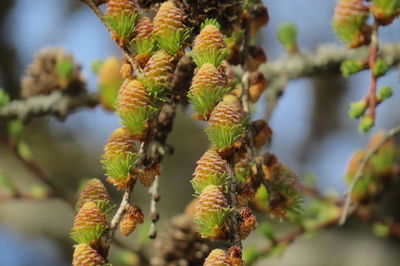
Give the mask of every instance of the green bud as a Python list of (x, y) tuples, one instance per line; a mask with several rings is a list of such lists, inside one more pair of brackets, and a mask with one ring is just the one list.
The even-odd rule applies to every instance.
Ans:
[(245, 248), (243, 252), (243, 258), (247, 266), (253, 263), (259, 259), (260, 255), (260, 253), (256, 246), (250, 246), (246, 248)]
[(343, 75), (347, 77), (351, 75), (355, 74), (359, 72), (364, 69), (363, 68), (362, 64), (360, 61), (352, 60), (345, 60), (341, 65), (341, 71)]
[(351, 103), (350, 108), (348, 113), (351, 118), (353, 118), (357, 119), (364, 115), (365, 112), (367, 108), (367, 103), (365, 100), (361, 100), (361, 101)]
[(297, 37), (298, 30), (297, 29), (296, 25), (290, 22), (282, 24), (278, 27), (277, 33), (277, 37), (279, 41), (289, 53), (294, 53), (298, 52)]
[(11, 120), (7, 125), (8, 132), (13, 141), (18, 142), (21, 140), (23, 132), (24, 127), (22, 121), (18, 120)]
[(361, 122), (360, 122), (359, 126), (359, 130), (364, 133), (369, 131), (373, 127), (375, 122), (373, 118), (369, 116), (365, 116)]
[(376, 62), (375, 67), (374, 65), (373, 74), (376, 76), (374, 77), (379, 77), (385, 75), (389, 68), (389, 67), (382, 59), (378, 59)]
[(31, 189), (31, 194), (37, 199), (45, 199), (47, 195), (47, 189), (44, 187), (40, 185), (34, 185)]
[(0, 187), (2, 187), (6, 188), (6, 189), (11, 191), (15, 191), (15, 186), (11, 179), (7, 177), (7, 176), (2, 173), (0, 173)]
[(71, 77), (74, 71), (74, 65), (73, 61), (69, 60), (63, 60), (57, 64), (56, 68), (59, 75), (63, 78), (67, 80)]
[(103, 60), (98, 60), (100, 59), (93, 61), (91, 65), (91, 70), (96, 74), (98, 74), (103, 63)]
[(384, 86), (386, 87), (383, 87), (379, 90), (378, 95), (378, 99), (379, 101), (383, 101), (389, 98), (393, 95), (393, 88), (389, 86)]
[(260, 224), (258, 228), (258, 229), (262, 234), (264, 237), (270, 240), (275, 240), (275, 234), (274, 229), (271, 225), (271, 224), (265, 222), (261, 224)]
[(6, 105), (10, 102), (10, 98), (8, 94), (2, 89), (0, 87), (0, 108)]
[(390, 231), (390, 230), (389, 226), (381, 223), (375, 223), (372, 228), (375, 235), (379, 237), (385, 237), (389, 235)]

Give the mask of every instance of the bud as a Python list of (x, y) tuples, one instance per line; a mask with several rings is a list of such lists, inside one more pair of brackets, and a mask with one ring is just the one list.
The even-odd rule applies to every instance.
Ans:
[(106, 20), (108, 25), (113, 31), (112, 36), (115, 41), (121, 46), (126, 45), (129, 41), (133, 34), (136, 21), (139, 15), (133, 0), (109, 0), (107, 4), (105, 15)]
[(82, 207), (86, 202), (95, 202), (99, 207), (99, 203), (103, 205), (103, 203), (109, 206), (110, 208), (110, 197), (105, 187), (102, 182), (98, 179), (97, 178), (93, 178), (87, 182), (81, 191), (80, 194), (79, 198), (76, 204), (76, 208), (78, 209)]
[(350, 108), (348, 113), (351, 118), (353, 118), (357, 119), (363, 116), (368, 107), (367, 100), (363, 99), (363, 100), (356, 102), (351, 103)]
[(386, 87), (382, 87), (379, 91), (377, 96), (379, 101), (383, 101), (389, 98), (393, 95), (393, 88), (389, 86), (384, 86)]
[(139, 180), (143, 186), (147, 187), (151, 185), (155, 179), (156, 176), (160, 175), (160, 165), (159, 163), (155, 163), (154, 165), (149, 168), (141, 169), (137, 169), (137, 172)]
[(228, 201), (220, 187), (213, 185), (208, 185), (202, 192), (199, 197), (196, 207), (194, 218), (197, 225), (198, 231), (202, 237), (216, 240), (225, 238), (227, 233), (227, 229), (225, 223), (227, 219), (230, 212)]
[(341, 65), (341, 71), (344, 76), (347, 77), (349, 76), (357, 73), (364, 69), (363, 63), (359, 61), (348, 59), (350, 60), (345, 60)]
[(248, 67), (249, 71), (253, 72), (258, 70), (261, 65), (267, 62), (267, 58), (265, 53), (262, 47), (258, 46), (250, 46), (249, 48)]
[(356, 48), (363, 45), (369, 44), (370, 40), (370, 27), (365, 23), (369, 15), (368, 8), (364, 4), (362, 0), (339, 0), (336, 7), (335, 12), (333, 19), (332, 25), (339, 39), (343, 40), (350, 48)]
[(173, 57), (163, 50), (159, 50), (159, 51), (152, 55), (152, 56), (146, 65), (144, 69), (143, 74), (140, 79), (144, 84), (150, 95), (153, 97), (162, 99), (165, 95), (169, 94), (172, 87), (173, 74), (174, 72)]
[(128, 62), (123, 64), (122, 65), (120, 69), (121, 78), (122, 77), (125, 79), (132, 79), (133, 75), (132, 76), (133, 70), (133, 69), (132, 65)]
[(362, 120), (359, 125), (359, 131), (364, 133), (369, 131), (370, 130), (371, 130), (375, 123), (375, 121), (373, 117), (369, 116), (365, 116)]
[(136, 205), (129, 205), (125, 214), (124, 215), (120, 224), (120, 230), (123, 235), (127, 236), (131, 234), (135, 229), (137, 225), (138, 224), (142, 224), (144, 221), (144, 216), (142, 211), (140, 207)]
[(193, 175), (194, 177), (191, 182), (196, 194), (200, 194), (208, 185), (214, 185), (224, 187), (226, 186), (228, 176), (226, 171), (227, 163), (214, 149), (209, 149), (197, 162), (197, 166)]
[(105, 261), (99, 253), (94, 249), (88, 245), (86, 244), (79, 244), (75, 246), (72, 265), (75, 266), (100, 266), (105, 265)]
[(0, 90), (0, 108), (6, 105), (10, 102), (10, 98), (8, 94), (9, 93), (6, 93), (1, 87)]
[(389, 67), (382, 59), (378, 59), (375, 64), (373, 71), (374, 76), (376, 77), (380, 77), (384, 75), (385, 75), (389, 68)]
[(191, 102), (200, 119), (205, 120), (207, 119), (217, 103), (218, 103), (229, 89), (227, 86), (226, 77), (213, 65), (209, 63), (204, 63), (198, 70), (193, 78), (192, 85), (188, 94), (189, 101)]
[(240, 209), (240, 217), (241, 217), (240, 221), (239, 230), (240, 238), (245, 240), (250, 233), (250, 232), (256, 229), (257, 222), (255, 217), (250, 208), (245, 207)]
[(134, 39), (131, 41), (130, 46), (137, 54), (135, 58), (136, 65), (141, 68), (144, 68), (150, 57), (153, 52), (155, 51), (156, 47), (154, 39), (152, 37), (153, 25), (151, 20), (147, 17), (141, 17), (138, 21), (136, 26), (135, 31)]
[(140, 157), (135, 146), (134, 137), (126, 127), (122, 127), (115, 130), (112, 134), (104, 148), (103, 160), (101, 161), (106, 172), (108, 177), (107, 181), (116, 186), (120, 189), (124, 188), (130, 183), (133, 178), (131, 171), (135, 164), (139, 161)]
[(228, 249), (229, 265), (234, 266), (244, 266), (244, 262), (242, 259), (242, 251), (240, 247), (238, 246), (233, 246)]
[(286, 51), (290, 54), (294, 54), (299, 52), (297, 41), (297, 36), (298, 30), (295, 24), (288, 22), (289, 23), (284, 23), (279, 26), (277, 32), (277, 37), (279, 41), (284, 47)]
[(250, 28), (250, 32), (251, 36), (255, 36), (260, 30), (263, 27), (268, 25), (269, 19), (269, 15), (268, 10), (264, 4), (260, 3), (258, 4), (253, 4), (253, 6), (251, 12), (252, 17), (250, 21), (251, 23)]
[(117, 109), (116, 113), (122, 120), (122, 124), (127, 127), (134, 136), (139, 136), (145, 131), (148, 126), (148, 122), (155, 113), (155, 109), (150, 104), (151, 99), (146, 89), (141, 81), (136, 80), (132, 80), (124, 83), (121, 87), (117, 100)]
[(117, 57), (112, 56), (107, 58), (101, 65), (98, 72), (98, 87), (100, 91), (100, 101), (104, 108), (109, 110), (113, 110), (116, 103), (116, 99), (118, 94), (118, 91), (123, 81), (120, 72), (121, 64)]
[(237, 188), (236, 203), (238, 207), (246, 207), (250, 201), (254, 199), (255, 195), (255, 192), (253, 188), (250, 184), (246, 183), (240, 182)]
[(107, 217), (104, 213), (100, 211), (95, 202), (86, 202), (79, 211), (75, 218), (74, 223), (71, 234), (72, 239), (76, 242), (81, 244), (82, 243), (90, 245), (96, 245), (108, 227)]
[(188, 33), (185, 29), (184, 22), (184, 15), (182, 11), (171, 1), (163, 2), (154, 18), (154, 25), (153, 34), (157, 41), (159, 47), (173, 55), (179, 50), (184, 42), (189, 37)]
[(231, 265), (227, 254), (224, 250), (220, 249), (214, 249), (214, 251), (213, 249), (205, 260), (205, 261), (203, 265), (206, 266), (214, 266), (218, 265), (225, 266), (229, 266)]
[(235, 96), (230, 96), (230, 98), (226, 98), (217, 105), (213, 111), (210, 116), (208, 127), (206, 128), (206, 132), (210, 140), (215, 147), (219, 149), (223, 149), (227, 148), (232, 147), (242, 134), (245, 130), (242, 124), (243, 117), (243, 113), (240, 104)]
[(206, 63), (213, 64), (216, 68), (220, 65), (222, 61), (226, 59), (227, 55), (226, 46), (224, 35), (220, 31), (220, 25), (216, 20), (212, 19), (207, 19), (202, 25), (199, 35), (195, 38), (192, 51), (192, 57), (197, 66), (199, 67)]

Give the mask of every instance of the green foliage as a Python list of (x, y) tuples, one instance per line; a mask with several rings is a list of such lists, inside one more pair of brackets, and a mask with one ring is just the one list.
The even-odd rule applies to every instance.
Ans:
[(192, 51), (191, 56), (196, 65), (199, 67), (206, 63), (210, 63), (217, 67), (227, 58), (228, 54), (228, 50), (226, 49), (219, 49), (221, 50), (215, 49), (210, 49), (210, 50), (198, 52), (199, 51)]
[(101, 212), (107, 215), (107, 216), (110, 215), (115, 208), (117, 206), (114, 203), (109, 200), (105, 199), (106, 200), (99, 200), (95, 201), (95, 202), (97, 206), (100, 211)]
[(202, 115), (206, 114), (210, 114), (216, 105), (230, 89), (231, 88), (225, 87), (218, 87), (216, 88), (211, 88), (202, 90), (194, 91), (189, 91), (188, 95), (189, 101), (193, 104), (194, 110), (198, 113)]
[(157, 80), (153, 78), (147, 78), (144, 74), (144, 76), (139, 77), (139, 79), (144, 85), (149, 94), (154, 100), (164, 102), (168, 102), (170, 99), (172, 85), (169, 81), (161, 80)]
[(131, 170), (140, 159), (141, 158), (140, 154), (134, 153), (128, 152), (130, 153), (121, 153), (116, 155), (111, 159), (106, 160), (102, 160), (101, 163), (103, 164), (103, 168), (106, 172), (108, 176), (117, 179), (124, 179), (129, 177)]
[(375, 122), (373, 118), (369, 116), (365, 116), (361, 121), (359, 125), (359, 131), (364, 133), (367, 132), (372, 129), (375, 123)]
[(192, 29), (187, 28), (185, 29), (181, 29), (168, 31), (166, 34), (159, 35), (155, 37), (157, 44), (158, 48), (159, 48), (166, 51), (171, 55), (176, 55), (177, 52), (181, 49), (183, 44), (190, 38), (191, 30)]
[(17, 146), (18, 152), (23, 159), (26, 160), (31, 160), (33, 156), (32, 152), (30, 148), (25, 142), (21, 141), (17, 143)]
[(219, 149), (221, 149), (229, 147), (233, 145), (239, 138), (244, 131), (246, 129), (240, 124), (238, 125), (223, 125), (225, 126), (209, 125), (205, 130), (209, 138), (213, 145)]
[(8, 94), (9, 93), (6, 93), (1, 87), (0, 90), (0, 108), (6, 105), (10, 102), (10, 98)]
[(229, 175), (226, 173), (222, 173), (220, 174), (216, 174), (207, 176), (207, 179), (196, 179), (191, 180), (192, 185), (194, 190), (195, 190), (195, 193), (199, 195), (208, 185), (213, 185), (220, 186), (226, 188), (227, 182), (229, 179)]
[(206, 18), (202, 24), (201, 23), (200, 31), (204, 29), (207, 25), (212, 25), (218, 28), (219, 30), (221, 27), (219, 23), (216, 19), (212, 18), (213, 19), (207, 18), (207, 19)]
[(132, 50), (133, 50), (139, 55), (149, 55), (155, 51), (157, 47), (156, 46), (156, 41), (152, 38), (143, 38), (141, 39), (134, 39), (130, 42), (130, 46)]
[(357, 73), (364, 69), (363, 66), (362, 62), (355, 60), (348, 59), (350, 60), (345, 60), (341, 65), (341, 71), (344, 76), (347, 77), (349, 76)]
[(400, 7), (400, 0), (372, 0), (372, 2), (382, 10), (388, 16), (394, 15), (394, 14)]
[(133, 14), (123, 14), (119, 16), (106, 16), (105, 18), (109, 27), (115, 32), (120, 39), (128, 39), (132, 34), (134, 30), (136, 23), (137, 20), (140, 14), (139, 13), (135, 13)]
[(24, 126), (21, 120), (15, 119), (7, 123), (7, 127), (8, 133), (13, 141), (16, 142), (20, 142), (20, 141), (22, 138), (23, 133), (24, 129)]
[(120, 86), (121, 86), (122, 82), (118, 80), (114, 80), (116, 81), (111, 81), (103, 83), (104, 84), (99, 84), (99, 90), (102, 96), (102, 100), (105, 101), (106, 106), (115, 106)]
[(266, 222), (262, 222), (258, 227), (258, 231), (267, 239), (272, 240), (270, 241), (275, 241), (276, 237), (275, 234), (275, 230), (271, 224)]
[(85, 244), (92, 245), (98, 242), (100, 238), (101, 238), (108, 228), (107, 226), (98, 225), (94, 225), (94, 226), (85, 227), (73, 229), (71, 233), (71, 237), (75, 242), (80, 244), (84, 243)]
[(195, 217), (195, 223), (196, 223), (199, 234), (203, 236), (203, 237), (207, 237), (212, 238), (216, 236), (228, 217), (231, 212), (231, 209), (227, 208), (221, 208), (221, 209), (209, 211), (209, 212), (205, 214), (201, 217)]
[(393, 95), (393, 88), (389, 86), (384, 86), (386, 87), (382, 87), (379, 91), (377, 96), (379, 101), (383, 101), (389, 98)]
[(382, 59), (378, 59), (375, 64), (373, 71), (374, 76), (376, 77), (380, 77), (386, 74), (389, 68), (389, 67)]
[(363, 100), (360, 101), (351, 103), (350, 108), (348, 112), (348, 115), (352, 118), (358, 119), (358, 118), (362, 117), (367, 109), (367, 101)]
[(11, 179), (4, 174), (0, 172), (0, 187), (3, 187), (8, 190), (14, 193), (16, 188), (15, 187), (15, 186)]
[(374, 234), (379, 237), (386, 237), (390, 235), (390, 227), (388, 225), (381, 223), (374, 223), (372, 227), (373, 231)]
[(367, 18), (367, 15), (362, 15), (360, 16), (351, 16), (347, 18), (345, 22), (339, 21), (333, 21), (333, 22), (332, 26), (338, 38), (348, 44), (350, 44), (354, 39), (356, 35), (361, 29), (364, 25)]
[(156, 108), (153, 108), (149, 106), (147, 107), (143, 107), (135, 109), (130, 111), (126, 111), (122, 112), (121, 110), (117, 110), (117, 115), (122, 119), (121, 123), (129, 129), (133, 135), (138, 135), (142, 133), (145, 129), (147, 124), (147, 121), (153, 117), (157, 110)]
[(298, 30), (295, 24), (294, 24), (290, 22), (289, 22), (279, 25), (277, 32), (277, 37), (279, 41), (289, 53), (291, 53), (296, 52), (298, 48), (297, 43), (297, 36)]

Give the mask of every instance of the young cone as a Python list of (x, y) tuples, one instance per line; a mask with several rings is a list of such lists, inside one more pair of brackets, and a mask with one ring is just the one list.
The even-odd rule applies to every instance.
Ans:
[(209, 63), (204, 63), (198, 70), (193, 78), (192, 84), (189, 92), (188, 97), (190, 101), (193, 105), (199, 119), (205, 120), (208, 119), (209, 115), (212, 111), (217, 103), (219, 102), (228, 90), (226, 77), (213, 65)]
[(119, 89), (123, 81), (120, 73), (121, 63), (117, 57), (111, 56), (113, 57), (109, 57), (102, 63), (98, 73), (98, 85), (100, 93), (100, 99), (102, 106), (108, 110), (114, 110), (114, 108)]
[(114, 40), (118, 42), (120, 46), (126, 45), (129, 41), (133, 34), (136, 21), (139, 15), (138, 11), (136, 9), (135, 4), (133, 0), (109, 0), (107, 4), (106, 10), (105, 14), (108, 25), (113, 31), (112, 36)]
[(86, 244), (79, 244), (75, 246), (72, 265), (75, 266), (101, 266), (105, 265), (105, 262), (101, 255), (94, 249), (88, 245)]
[(173, 55), (181, 48), (182, 43), (186, 40), (187, 36), (187, 32), (184, 25), (184, 15), (180, 9), (171, 1), (167, 1), (162, 4), (154, 18), (154, 24), (153, 35), (156, 39), (159, 47)]
[(105, 187), (102, 182), (98, 179), (97, 178), (93, 178), (87, 182), (81, 191), (80, 194), (79, 198), (76, 205), (76, 208), (79, 209), (87, 202), (91, 202), (90, 201), (94, 202), (98, 205), (111, 205), (110, 202), (110, 197)]
[(194, 41), (192, 53), (192, 57), (197, 66), (199, 67), (206, 63), (210, 63), (217, 67), (221, 64), (222, 61), (226, 59), (227, 55), (225, 37), (220, 31), (220, 26), (216, 20), (207, 20), (203, 23), (201, 31)]
[(227, 230), (225, 223), (228, 216), (230, 212), (229, 205), (226, 197), (223, 192), (222, 188), (214, 185), (208, 185), (202, 192), (199, 197), (199, 201), (197, 203), (194, 218), (200, 235), (205, 238), (209, 238), (214, 240), (226, 238)]
[(229, 95), (222, 101), (217, 105), (211, 114), (208, 125), (206, 129), (206, 132), (210, 140), (215, 147), (221, 150), (232, 147), (239, 138), (244, 131), (244, 128), (242, 124), (243, 117), (243, 113), (240, 104), (235, 96)]
[(220, 249), (215, 249), (211, 251), (209, 255), (206, 259), (204, 263), (204, 266), (231, 266), (230, 261), (229, 263), (229, 258), (227, 254), (224, 250)]
[(131, 169), (137, 162), (140, 158), (140, 155), (136, 152), (137, 150), (134, 141), (134, 137), (126, 127), (122, 127), (117, 129), (113, 132), (106, 145), (105, 145), (102, 163), (108, 177), (107, 181), (121, 189), (127, 186), (131, 181), (133, 177), (131, 173)]
[(131, 234), (135, 229), (137, 225), (138, 224), (142, 224), (144, 221), (144, 216), (142, 211), (140, 207), (136, 205), (129, 205), (127, 210), (120, 224), (120, 231), (123, 235), (127, 236)]
[(141, 78), (147, 90), (149, 91), (150, 95), (156, 98), (162, 99), (169, 94), (172, 87), (172, 83), (174, 67), (172, 60), (174, 59), (164, 50), (160, 50), (153, 55), (148, 62), (145, 67)]
[(149, 95), (142, 82), (137, 80), (133, 80), (126, 82), (121, 86), (117, 100), (117, 114), (121, 117), (123, 125), (127, 127), (134, 136), (140, 136), (145, 130), (148, 126), (148, 122), (155, 112), (153, 107), (150, 104), (151, 100)]
[(82, 243), (90, 245), (95, 245), (100, 239), (108, 227), (107, 216), (102, 212), (100, 210), (95, 202), (86, 202), (79, 211), (75, 218), (74, 223), (71, 234), (72, 239), (76, 242), (81, 244)]
[(199, 161), (197, 161), (197, 166), (193, 175), (194, 177), (191, 181), (196, 194), (200, 194), (208, 185), (213, 185), (225, 187), (227, 182), (228, 176), (226, 171), (227, 163), (214, 149), (210, 149), (201, 157)]
[(351, 48), (356, 48), (363, 45), (369, 44), (370, 40), (370, 27), (366, 23), (369, 13), (367, 8), (364, 4), (362, 0), (339, 0), (336, 7), (333, 19), (332, 25), (338, 37), (342, 40)]

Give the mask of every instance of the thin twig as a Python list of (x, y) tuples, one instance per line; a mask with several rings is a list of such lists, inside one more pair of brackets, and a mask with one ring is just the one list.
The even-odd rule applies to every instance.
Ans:
[(159, 201), (160, 197), (158, 190), (159, 184), (159, 176), (158, 174), (153, 182), (153, 183), (149, 189), (149, 194), (151, 195), (150, 210), (151, 223), (149, 232), (148, 234), (149, 238), (153, 238), (152, 239), (156, 238), (157, 234), (156, 224), (159, 219), (159, 215), (157, 211), (157, 202)]
[(359, 167), (358, 166), (357, 172), (348, 189), (345, 201), (344, 210), (339, 221), (339, 225), (343, 225), (346, 221), (352, 201), (351, 200), (351, 196), (354, 189), (354, 188), (359, 180), (363, 177), (366, 166), (369, 161), (374, 154), (379, 151), (379, 150), (387, 141), (395, 136), (400, 134), (400, 125), (396, 127), (391, 129), (390, 129), (384, 137), (374, 148), (369, 150), (368, 152), (362, 160)]

